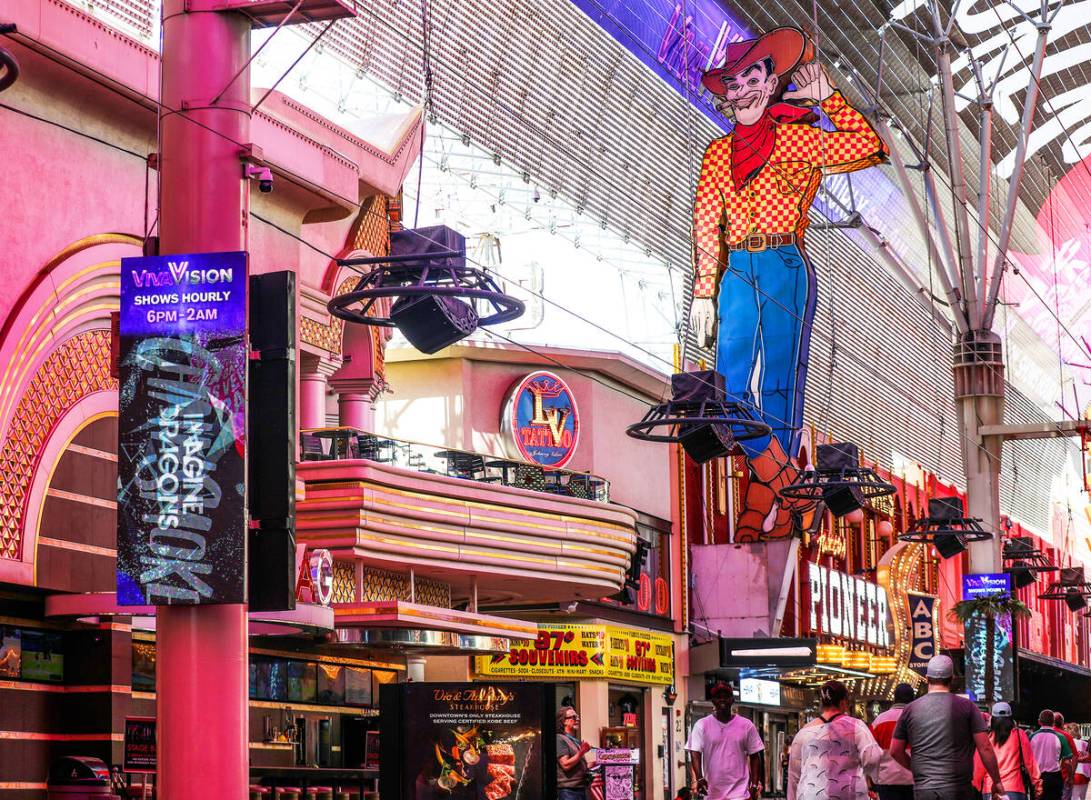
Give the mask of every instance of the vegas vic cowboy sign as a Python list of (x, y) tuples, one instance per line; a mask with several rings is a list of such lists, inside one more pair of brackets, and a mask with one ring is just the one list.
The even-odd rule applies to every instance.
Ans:
[[(720, 110), (735, 117), (734, 132), (711, 143), (704, 154), (694, 205), (695, 285), (691, 324), (701, 346), (716, 345), (716, 369), (724, 376), (727, 392), (750, 406), (757, 417), (772, 428), (771, 435), (739, 443), (749, 466), (750, 479), (736, 528), (736, 542), (781, 538), (791, 535), (793, 502), (779, 498), (778, 490), (796, 479), (811, 326), (816, 302), (816, 273), (803, 244), (809, 209), (824, 174), (860, 170), (884, 161), (888, 149), (863, 116), (838, 92), (814, 54), (814, 46), (804, 32), (788, 27), (728, 46), (724, 64), (703, 74), (703, 85), (717, 96)], [(815, 105), (828, 117), (831, 130), (819, 128)]]

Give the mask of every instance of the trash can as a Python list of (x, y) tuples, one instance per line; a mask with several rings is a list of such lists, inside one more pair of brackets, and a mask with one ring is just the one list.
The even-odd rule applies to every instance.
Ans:
[(50, 766), (47, 784), (47, 800), (121, 800), (111, 792), (111, 784), (109, 768), (103, 761), (97, 758), (78, 756), (67, 756), (56, 759)]

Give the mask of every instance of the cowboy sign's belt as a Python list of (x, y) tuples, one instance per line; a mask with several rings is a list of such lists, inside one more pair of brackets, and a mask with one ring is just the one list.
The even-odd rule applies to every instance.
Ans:
[(755, 233), (747, 236), (739, 242), (728, 245), (728, 251), (738, 251), (761, 252), (767, 249), (791, 245), (797, 243), (797, 237), (795, 233)]

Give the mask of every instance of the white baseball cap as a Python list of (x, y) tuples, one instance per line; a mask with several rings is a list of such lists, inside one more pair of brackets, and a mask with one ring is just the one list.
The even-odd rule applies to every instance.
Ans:
[(944, 679), (953, 677), (954, 671), (953, 661), (949, 656), (940, 654), (935, 656), (930, 659), (927, 666), (926, 677), (929, 679)]
[(992, 707), (992, 716), (997, 717), (1009, 718), (1013, 716), (1012, 710), (1009, 703), (1001, 701), (1002, 702), (996, 702)]

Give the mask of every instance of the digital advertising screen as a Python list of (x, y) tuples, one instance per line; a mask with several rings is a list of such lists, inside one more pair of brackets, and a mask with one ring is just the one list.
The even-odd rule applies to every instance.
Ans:
[(555, 751), (555, 710), (547, 703), (546, 684), (485, 682), (475, 683), (407, 683), (383, 688), (381, 715), (383, 721), (381, 791), (382, 797), (410, 800), (551, 800), (556, 769), (545, 769)]
[(120, 303), (117, 596), (120, 605), (239, 603), (246, 602), (245, 428), (247, 373), (247, 253), (227, 252), (122, 259)]

